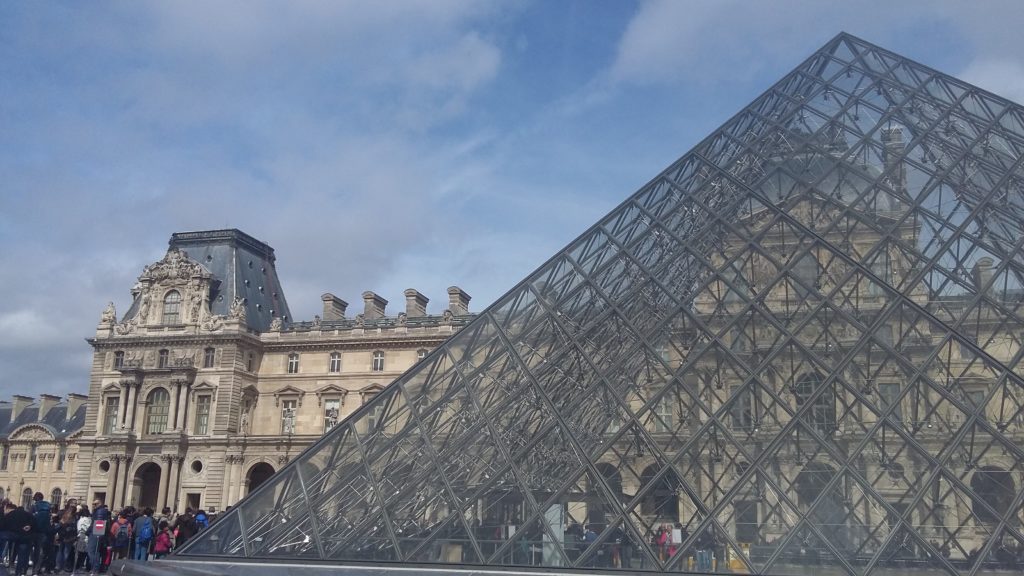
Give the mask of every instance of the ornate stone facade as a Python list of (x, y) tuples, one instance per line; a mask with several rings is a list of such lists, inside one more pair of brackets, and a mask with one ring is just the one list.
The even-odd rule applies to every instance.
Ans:
[(101, 497), (115, 508), (130, 504), (182, 510), (187, 506), (218, 510), (234, 503), (391, 382), (469, 320), (468, 295), (456, 287), (449, 289), (449, 307), (441, 317), (426, 314), (427, 299), (415, 290), (406, 290), (406, 311), (394, 317), (385, 314), (386, 300), (370, 291), (363, 294), (365, 310), (354, 319), (346, 318), (347, 303), (328, 293), (323, 296), (323, 314), (307, 322), (292, 321), (275, 272), (273, 249), (235, 229), (173, 235), (166, 257), (144, 269), (132, 291), (133, 303), (120, 320), (112, 303), (103, 311), (92, 345), (95, 350), (87, 404), (77, 444), (72, 494), (88, 498)]

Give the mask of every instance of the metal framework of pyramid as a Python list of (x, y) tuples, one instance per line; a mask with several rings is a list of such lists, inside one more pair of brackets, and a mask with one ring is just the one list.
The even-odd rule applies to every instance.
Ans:
[(1024, 353), (1024, 108), (846, 34), (842, 33), (559, 253), (190, 543), (177, 557), (321, 563), (379, 562), (755, 573), (807, 572), (809, 563), (854, 575), (918, 565), (957, 574), (1015, 565), (1022, 534), (1024, 418), (1021, 358)]

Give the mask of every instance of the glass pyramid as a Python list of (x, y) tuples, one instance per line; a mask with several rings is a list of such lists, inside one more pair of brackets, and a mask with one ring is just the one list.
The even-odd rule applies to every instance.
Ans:
[(382, 562), (755, 573), (808, 573), (812, 564), (850, 575), (922, 566), (955, 574), (1015, 565), (1022, 532), (1024, 417), (1024, 308), (1024, 108), (849, 35), (842, 33), (545, 264), (184, 548), (178, 556), (337, 563)]

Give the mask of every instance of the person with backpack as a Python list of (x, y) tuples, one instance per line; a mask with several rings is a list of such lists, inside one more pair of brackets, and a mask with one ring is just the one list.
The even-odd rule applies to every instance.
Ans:
[(126, 513), (122, 511), (118, 514), (117, 518), (112, 524), (109, 532), (111, 544), (111, 561), (118, 559), (124, 559), (127, 557), (132, 535), (132, 526), (128, 521)]
[(186, 508), (185, 514), (179, 515), (174, 525), (176, 546), (180, 548), (197, 532), (196, 522), (192, 514), (192, 508)]
[(44, 500), (44, 495), (40, 492), (36, 492), (33, 496), (33, 502), (30, 510), (33, 517), (32, 544), (31, 560), (36, 574), (41, 573), (43, 564), (48, 558), (45, 552), (49, 549), (48, 542), (52, 542), (53, 538), (51, 531), (51, 504)]
[(150, 508), (145, 508), (142, 515), (138, 516), (135, 520), (132, 527), (132, 531), (135, 535), (135, 547), (134, 554), (132, 559), (136, 560), (147, 561), (150, 548), (156, 535), (156, 525), (153, 516), (154, 511)]
[(199, 509), (195, 516), (196, 531), (198, 532), (203, 530), (209, 527), (210, 522), (208, 516), (204, 510)]
[(154, 557), (158, 559), (162, 558), (169, 554), (173, 546), (172, 537), (170, 533), (168, 522), (162, 519), (159, 523), (159, 531), (155, 538), (153, 548)]
[(82, 505), (78, 512), (76, 525), (77, 535), (74, 547), (74, 553), (72, 557), (71, 572), (74, 575), (79, 568), (84, 570), (89, 560), (89, 539), (92, 532), (92, 520), (90, 512), (86, 506)]

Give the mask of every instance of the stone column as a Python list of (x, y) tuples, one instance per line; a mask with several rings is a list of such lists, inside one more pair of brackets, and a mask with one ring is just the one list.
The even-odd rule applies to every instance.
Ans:
[(156, 508), (155, 512), (160, 513), (165, 505), (167, 490), (167, 483), (166, 478), (169, 474), (169, 461), (170, 455), (165, 454), (160, 456), (161, 464), (161, 472), (160, 483), (158, 491), (158, 497), (156, 503)]
[(135, 420), (138, 390), (138, 384), (130, 384), (128, 391), (128, 408), (127, 410), (125, 427), (131, 432), (135, 432)]
[(168, 476), (169, 480), (166, 494), (167, 500), (166, 506), (171, 507), (173, 512), (179, 513), (184, 511), (178, 509), (178, 493), (179, 487), (178, 476), (180, 465), (182, 458), (179, 456), (170, 455), (169, 458), (169, 471)]
[(122, 508), (128, 504), (128, 500), (127, 495), (130, 477), (132, 457), (129, 455), (122, 455), (122, 470), (118, 496), (117, 499), (117, 508)]
[(175, 380), (174, 383), (175, 387), (170, 408), (170, 417), (169, 422), (172, 430), (178, 430), (177, 424), (178, 406), (180, 399), (183, 382), (182, 380)]
[[(122, 430), (128, 428), (128, 416), (131, 404), (129, 399), (131, 387), (131, 380), (121, 380), (122, 392), (119, 401), (119, 406), (123, 406), (123, 409), (119, 408), (119, 411), (116, 426)], [(107, 503), (109, 507), (111, 503)]]
[(112, 509), (113, 509), (118, 483), (117, 481), (120, 469), (120, 464), (122, 456), (117, 454), (111, 454), (108, 459), (113, 469), (108, 471), (108, 478), (106, 494), (106, 500), (105, 504)]
[(184, 430), (184, 424), (187, 402), (189, 394), (189, 386), (183, 382), (179, 386), (179, 395), (177, 411), (175, 415), (175, 430)]
[(244, 456), (239, 455), (236, 460), (236, 466), (232, 466), (232, 484), (230, 490), (230, 504), (232, 505), (241, 499), (241, 495), (242, 475), (244, 471)]

